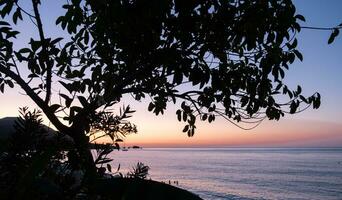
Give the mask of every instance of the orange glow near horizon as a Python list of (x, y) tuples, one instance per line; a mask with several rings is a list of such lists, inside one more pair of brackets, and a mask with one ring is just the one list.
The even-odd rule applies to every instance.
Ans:
[[(175, 113), (176, 109), (171, 105), (167, 113), (161, 116), (156, 116), (152, 113), (147, 112), (146, 105), (132, 103), (132, 108), (137, 110), (130, 119), (138, 128), (138, 133), (127, 136), (123, 145), (127, 146), (138, 145), (144, 147), (342, 147), (342, 123), (337, 123), (314, 120), (307, 120), (299, 119), (295, 114), (278, 121), (265, 121), (258, 127), (249, 131), (245, 131), (237, 127), (222, 119), (219, 119), (211, 124), (199, 121), (196, 122), (197, 129), (194, 137), (189, 138), (182, 130), (185, 123), (177, 121)], [(32, 109), (38, 107), (30, 100), (24, 96), (18, 98), (18, 93), (11, 92), (1, 97), (2, 105), (5, 101), (6, 107), (2, 107), (0, 114), (0, 118), (8, 116), (18, 116), (18, 105), (24, 106), (28, 106)], [(109, 142), (110, 140), (101, 139), (96, 142)], [(48, 125), (46, 117), (44, 122)]]
[(197, 129), (194, 137), (189, 138), (186, 134), (182, 132), (184, 123), (177, 121), (176, 117), (172, 118), (162, 116), (158, 118), (149, 113), (134, 119), (138, 127), (138, 134), (128, 135), (125, 141), (125, 146), (137, 145), (145, 147), (342, 147), (342, 124), (327, 122), (310, 120), (292, 119), (283, 119), (279, 121), (265, 121), (258, 127), (252, 130), (246, 131), (239, 128), (222, 119), (210, 124), (202, 122), (197, 122)]

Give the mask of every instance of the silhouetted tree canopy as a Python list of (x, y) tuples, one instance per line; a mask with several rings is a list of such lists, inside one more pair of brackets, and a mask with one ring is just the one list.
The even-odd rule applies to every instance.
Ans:
[[(162, 115), (170, 104), (175, 104), (180, 107), (176, 114), (179, 121), (187, 122), (183, 131), (190, 136), (194, 135), (196, 119), (212, 122), (216, 116), (220, 116), (232, 122), (243, 122), (257, 124), (264, 119), (278, 120), (286, 114), (299, 112), (311, 105), (315, 108), (320, 107), (320, 96), (317, 92), (311, 96), (303, 96), (301, 87), (290, 89), (283, 81), (287, 70), (296, 59), (302, 60), (303, 56), (297, 49), (296, 35), (301, 29), (299, 22), (304, 20), (303, 16), (296, 13), (295, 5), (289, 0), (264, 0), (234, 1), (210, 0), (206, 1), (186, 0), (133, 0), (129, 1), (107, 0), (68, 0), (63, 7), (65, 14), (56, 19), (56, 24), (67, 33), (68, 37), (51, 38), (44, 28), (38, 6), (44, 6), (45, 1), (32, 0), (32, 10), (23, 10), (23, 0), (1, 0), (0, 5), (0, 91), (5, 93), (5, 87), (13, 88), (15, 82), (38, 105), (52, 123), (59, 131), (72, 137), (81, 155), (85, 155), (83, 161), (87, 171), (91, 171), (93, 161), (87, 147), (89, 139), (86, 134), (93, 128), (100, 128), (117, 140), (117, 134), (124, 134), (136, 131), (135, 126), (127, 122), (117, 122), (133, 113), (127, 106), (118, 116), (108, 115), (107, 108), (122, 101), (123, 94), (131, 94), (136, 100), (149, 99), (148, 111)], [(17, 23), (30, 23), (36, 30), (36, 38), (31, 38), (22, 46), (14, 46), (13, 43), (18, 35), (26, 35), (25, 31), (20, 33), (16, 28)], [(106, 125), (101, 128), (98, 122)]]
[[(287, 112), (295, 113), (300, 104), (313, 104), (315, 108), (319, 107), (319, 93), (309, 97), (301, 96), (301, 86), (292, 91), (283, 83), (285, 72), (296, 58), (303, 59), (302, 55), (297, 49), (296, 33), (301, 30), (297, 20), (304, 20), (303, 16), (296, 14), (294, 6), (291, 1), (145, 1), (85, 1), (75, 0), (63, 6), (66, 12), (56, 20), (56, 24), (69, 33), (70, 38), (49, 38), (45, 34), (38, 10), (39, 1), (33, 1), (36, 9), (32, 16), (36, 22), (39, 37), (38, 41), (31, 38), (26, 48), (13, 47), (11, 42), (18, 33), (5, 21), (1, 22), (1, 43), (2, 73), (1, 84), (2, 92), (5, 85), (13, 86), (11, 79), (17, 82), (42, 109), (58, 129), (66, 129), (54, 116), (56, 112), (65, 107), (69, 108), (67, 119), (73, 125), (81, 118), (88, 118), (94, 111), (102, 106), (109, 106), (119, 102), (124, 94), (132, 94), (137, 101), (148, 96), (152, 99), (147, 109), (157, 114), (163, 113), (170, 101), (174, 103), (180, 100), (185, 102), (177, 112), (178, 119), (189, 122), (184, 131), (193, 136), (196, 117), (211, 122), (218, 115), (238, 121), (252, 120), (257, 123), (265, 117), (277, 120)], [(1, 14), (2, 18), (12, 13), (14, 23), (22, 19), (23, 11), (16, 1), (3, 1)], [(31, 86), (26, 79), (18, 74), (15, 69), (18, 62), (22, 63), (30, 70), (29, 79), (43, 80), (36, 86)], [(51, 92), (52, 85), (59, 82), (66, 89), (65, 93)], [(51, 104), (51, 95), (58, 95), (65, 100), (63, 104)], [(279, 94), (288, 95), (288, 101), (280, 102)], [(81, 106), (73, 106), (76, 99), (80, 100)]]

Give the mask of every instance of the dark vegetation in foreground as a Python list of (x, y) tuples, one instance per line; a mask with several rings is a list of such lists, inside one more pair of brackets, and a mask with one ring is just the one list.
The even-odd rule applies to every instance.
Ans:
[(92, 145), (95, 152), (95, 160), (98, 177), (87, 183), (86, 188), (84, 185), (84, 173), (81, 169), (80, 163), (77, 158), (75, 149), (65, 146), (65, 138), (63, 139), (58, 132), (50, 133), (42, 123), (40, 112), (36, 111), (31, 112), (24, 108), (20, 110), (21, 115), (14, 123), (14, 132), (6, 139), (2, 139), (2, 147), (0, 153), (0, 197), (5, 200), (10, 199), (40, 199), (96, 199), (100, 200), (105, 199), (129, 199), (133, 200), (138, 199), (146, 200), (161, 199), (184, 199), (195, 200), (200, 198), (189, 192), (173, 186), (151, 180), (147, 180), (149, 167), (139, 162), (131, 171), (124, 175), (120, 171), (120, 165), (114, 168), (109, 162), (113, 160), (108, 158), (108, 154), (115, 149), (110, 145)]

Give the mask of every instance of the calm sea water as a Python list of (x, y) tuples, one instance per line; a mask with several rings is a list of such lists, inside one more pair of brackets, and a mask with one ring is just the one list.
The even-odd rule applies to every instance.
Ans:
[(167, 182), (179, 181), (179, 187), (189, 190), (197, 194), (204, 199), (210, 200), (233, 199), (238, 200), (261, 199), (268, 199), (325, 200), (342, 200), (342, 148), (330, 149), (300, 149), (258, 148), (210, 148), (206, 149), (200, 148), (174, 148), (170, 149), (162, 148), (147, 148), (142, 150), (116, 151), (110, 155), (114, 160), (113, 165), (121, 164), (121, 171), (126, 172), (134, 166), (138, 161), (142, 162), (150, 167), (150, 177), (155, 180)]

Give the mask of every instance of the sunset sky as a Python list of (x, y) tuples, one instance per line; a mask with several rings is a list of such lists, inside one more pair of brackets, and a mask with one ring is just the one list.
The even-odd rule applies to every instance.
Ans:
[[(316, 110), (311, 109), (299, 114), (288, 116), (279, 121), (265, 121), (255, 129), (248, 131), (242, 130), (222, 119), (218, 119), (213, 123), (209, 124), (198, 121), (195, 136), (190, 138), (182, 131), (184, 124), (177, 121), (175, 113), (177, 109), (174, 105), (169, 105), (168, 110), (163, 116), (157, 116), (147, 111), (147, 102), (134, 102), (128, 97), (122, 104), (129, 105), (137, 111), (130, 120), (138, 126), (138, 134), (128, 136), (125, 141), (125, 145), (140, 145), (144, 147), (342, 147), (342, 108), (341, 104), (342, 94), (342, 34), (330, 45), (326, 44), (331, 31), (302, 30), (298, 37), (300, 50), (304, 56), (304, 62), (296, 62), (292, 65), (286, 75), (286, 83), (295, 88), (298, 84), (302, 86), (305, 95), (310, 95), (317, 91), (322, 95), (322, 104), (320, 109)], [(338, 0), (325, 1), (319, 0), (296, 0), (297, 13), (304, 15), (307, 21), (302, 26), (332, 27), (342, 23), (342, 1)], [(27, 106), (31, 108), (36, 108), (32, 101), (19, 92), (23, 92), (18, 89), (14, 90), (7, 89), (5, 95), (0, 93), (0, 118), (11, 116), (18, 116), (18, 107)], [(61, 5), (54, 5), (59, 1), (48, 0), (47, 7), (43, 6), (41, 15), (46, 16), (43, 21), (48, 35), (54, 37), (61, 34), (60, 28), (55, 26), (55, 18), (62, 13), (62, 9), (56, 9)], [(25, 30), (24, 34), (35, 35), (34, 26), (20, 25), (21, 31)], [(20, 39), (18, 45), (22, 45), (25, 41)]]

